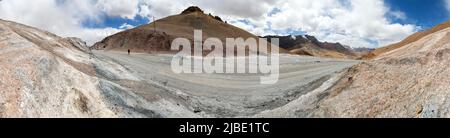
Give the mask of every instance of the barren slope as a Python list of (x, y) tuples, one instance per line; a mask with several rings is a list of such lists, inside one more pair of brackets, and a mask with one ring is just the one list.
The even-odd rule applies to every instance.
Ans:
[(422, 37), (403, 46), (380, 55), (375, 59), (356, 66), (350, 69), (344, 78), (339, 81), (329, 92), (328, 98), (322, 102), (314, 113), (315, 116), (336, 117), (450, 117), (450, 85), (450, 28), (445, 28)]
[(131, 83), (137, 85), (142, 84), (138, 77), (132, 75), (127, 69), (116, 63), (99, 59), (86, 50), (84, 43), (74, 38), (62, 38), (41, 30), (11, 22), (0, 20), (0, 113), (0, 117), (197, 117), (193, 112), (182, 106), (178, 106), (172, 102), (170, 96), (165, 96), (166, 98), (159, 98), (162, 94), (167, 95), (172, 95), (169, 93), (161, 93), (161, 89), (158, 89), (156, 84), (145, 84), (149, 87), (154, 86), (155, 88), (148, 91), (154, 98), (150, 99), (139, 96), (131, 89), (124, 87), (123, 83)]
[[(219, 38), (224, 44), (226, 38), (253, 38), (258, 39), (258, 37), (246, 31), (222, 21), (213, 16), (204, 13), (199, 9), (195, 8), (190, 12), (191, 7), (181, 14), (167, 17), (156, 21), (149, 24), (130, 29), (108, 37), (94, 45), (92, 49), (101, 50), (126, 51), (129, 49), (134, 52), (157, 53), (166, 52), (170, 51), (171, 42), (176, 38), (186, 38), (190, 40), (193, 45), (194, 34), (194, 30), (202, 30), (203, 34), (203, 40), (214, 37), (215, 38)], [(283, 53), (287, 51), (279, 49)]]
[(373, 51), (362, 57), (362, 59), (372, 59), (377, 57), (378, 56), (391, 51), (405, 46), (409, 44), (417, 41), (421, 39), (426, 36), (436, 32), (440, 31), (449, 27), (450, 27), (450, 22), (445, 22), (445, 23), (438, 25), (428, 30), (422, 32), (418, 32), (406, 38), (400, 42), (384, 47), (379, 48)]

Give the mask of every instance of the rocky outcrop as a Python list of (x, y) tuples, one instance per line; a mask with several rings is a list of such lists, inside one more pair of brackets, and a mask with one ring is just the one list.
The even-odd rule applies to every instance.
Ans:
[(198, 7), (196, 6), (191, 6), (189, 7), (182, 12), (181, 14), (185, 14), (196, 13), (196, 12), (202, 14), (204, 13), (204, 11)]
[(71, 43), (68, 45), (71, 45), (84, 52), (90, 53), (88, 52), (90, 52), (90, 48), (87, 46), (86, 42), (80, 39), (81, 38), (71, 37), (66, 37), (68, 38), (64, 38), (63, 37), (62, 42), (67, 42)]

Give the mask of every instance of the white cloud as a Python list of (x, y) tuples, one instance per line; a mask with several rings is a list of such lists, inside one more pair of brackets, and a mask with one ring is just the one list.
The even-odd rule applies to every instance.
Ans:
[(179, 0), (139, 0), (140, 4), (139, 5), (140, 10), (139, 15), (150, 18), (154, 16), (156, 18), (162, 18), (171, 15), (180, 13), (187, 7), (193, 5), (188, 2), (189, 1)]
[(120, 29), (108, 27), (106, 28), (79, 28), (75, 30), (69, 32), (64, 36), (79, 36), (90, 45), (101, 40), (107, 36), (109, 36), (121, 31), (123, 30), (121, 29)]
[(211, 12), (214, 14), (218, 14), (236, 17), (242, 17), (254, 19), (260, 19), (272, 9), (277, 0), (260, 0), (256, 1), (246, 0), (228, 0), (224, 1), (216, 0), (202, 0), (198, 1), (195, 1), (194, 4), (204, 8), (207, 12)]
[[(150, 21), (154, 15), (157, 19), (179, 13), (187, 7), (192, 5), (196, 5), (202, 8), (205, 12), (220, 16), (228, 22), (258, 35), (267, 35), (276, 32), (286, 34), (284, 30), (293, 30), (305, 32), (315, 36), (323, 41), (338, 42), (355, 47), (370, 47), (383, 46), (400, 40), (416, 31), (418, 27), (411, 24), (403, 24), (393, 23), (391, 18), (403, 20), (407, 18), (403, 12), (390, 10), (385, 4), (383, 0), (316, 0), (312, 1), (304, 0), (260, 0), (256, 1), (230, 0), (224, 1), (218, 0), (97, 0), (4, 0), (0, 2), (0, 18), (15, 21), (47, 30), (63, 36), (74, 36), (79, 37), (91, 43), (98, 41), (107, 35), (129, 28), (126, 24), (117, 29), (111, 28), (87, 28), (83, 26), (84, 22), (91, 21), (102, 22), (103, 16), (111, 16), (132, 19), (138, 16), (148, 17)], [(270, 16), (268, 14), (276, 7), (279, 11)], [(450, 9), (450, 0), (446, 0), (448, 9)], [(245, 19), (248, 23), (238, 22)]]
[(124, 18), (133, 19), (137, 14), (139, 9), (138, 7), (139, 1), (137, 0), (99, 0), (96, 6), (104, 11), (105, 11), (106, 14), (110, 16), (116, 16)]
[(91, 44), (100, 40), (107, 36), (121, 31), (122, 30), (109, 27), (103, 28), (89, 28), (83, 27), (83, 22), (88, 21), (100, 21), (104, 13), (101, 9), (97, 8), (95, 1), (91, 0), (35, 0), (31, 1), (27, 0), (2, 0), (0, 3), (0, 18), (17, 22), (36, 27), (48, 31), (52, 32), (65, 37), (73, 36), (81, 38)]
[(390, 15), (397, 19), (404, 20), (407, 18), (405, 13), (400, 11), (393, 11), (389, 13)]
[(122, 24), (119, 28), (120, 29), (130, 29), (134, 28), (134, 26), (127, 23)]
[(316, 36), (320, 39), (325, 41), (338, 42), (355, 47), (370, 47), (383, 46), (400, 40), (416, 31), (417, 27), (414, 25), (404, 25), (396, 23), (391, 23), (386, 16), (390, 11), (385, 5), (382, 0), (351, 0), (347, 2), (342, 2), (338, 0), (326, 0), (304, 1), (288, 0), (280, 6), (281, 11), (268, 19), (272, 24), (273, 29), (298, 29)]
[(264, 28), (255, 27), (255, 26), (245, 23), (241, 21), (234, 21), (230, 23), (233, 24), (235, 26), (245, 30), (251, 32), (256, 35), (258, 36), (262, 36), (266, 35), (266, 31), (265, 33)]
[[(197, 5), (204, 9), (207, 13), (212, 13), (220, 16), (234, 25), (240, 27), (258, 35), (263, 35), (272, 34), (275, 32), (284, 32), (281, 30), (295, 30), (305, 32), (308, 34), (315, 35), (323, 41), (338, 42), (355, 47), (371, 47), (384, 46), (399, 41), (418, 30), (418, 26), (411, 24), (401, 24), (391, 22), (392, 18), (403, 20), (407, 19), (406, 14), (401, 11), (393, 11), (385, 4), (383, 0), (316, 0), (312, 1), (302, 0), (267, 0), (253, 1), (231, 0), (224, 1), (218, 0), (198, 0), (189, 2), (187, 1), (166, 1), (148, 0), (147, 5), (148, 11), (146, 15), (154, 15), (161, 17), (177, 14), (190, 5)], [(275, 8), (281, 10), (271, 16), (267, 15)], [(244, 19), (250, 23), (250, 25), (239, 21)], [(166, 5), (171, 5), (168, 9)]]
[(450, 0), (444, 0), (446, 8), (450, 15)]

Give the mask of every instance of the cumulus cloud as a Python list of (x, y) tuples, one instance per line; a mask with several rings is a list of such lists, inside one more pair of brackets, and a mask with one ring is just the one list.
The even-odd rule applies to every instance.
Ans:
[[(351, 0), (347, 2), (343, 2), (339, 0), (326, 0), (304, 1), (286, 0), (288, 1), (281, 5), (281, 11), (268, 19), (271, 24), (272, 22), (272, 29), (298, 29), (316, 36), (320, 39), (327, 41), (340, 42), (344, 44), (356, 47), (373, 47), (386, 45), (398, 41), (411, 34), (417, 30), (417, 26), (409, 24), (404, 25), (396, 23), (392, 23), (388, 20), (387, 15), (391, 11), (386, 6), (382, 0)], [(397, 15), (401, 18), (407, 18), (402, 15)]]
[[(393, 11), (387, 6), (383, 0), (316, 0), (312, 1), (298, 0), (265, 0), (253, 1), (231, 0), (223, 1), (219, 0), (171, 1), (146, 0), (147, 16), (152, 15), (158, 17), (162, 17), (170, 15), (177, 14), (186, 7), (192, 5), (196, 5), (201, 7), (207, 12), (220, 16), (234, 25), (249, 31), (257, 35), (284, 34), (289, 30), (294, 30), (317, 36), (322, 41), (338, 42), (355, 47), (373, 47), (384, 46), (399, 41), (418, 30), (418, 26), (411, 24), (403, 24), (391, 22), (395, 19), (402, 20), (407, 20), (406, 14), (401, 11)], [(165, 5), (172, 5), (166, 9)]]
[(260, 19), (272, 9), (277, 0), (260, 0), (256, 1), (246, 0), (229, 0), (225, 1), (213, 0), (200, 0), (202, 1), (198, 1), (194, 2), (195, 4), (205, 8), (206, 11), (210, 11), (214, 14), (218, 14), (236, 17), (243, 17), (253, 19)]
[(84, 21), (100, 21), (101, 17), (104, 13), (103, 9), (96, 8), (97, 4), (95, 1), (85, 0), (35, 0), (31, 1), (27, 0), (2, 0), (0, 3), (0, 18), (17, 22), (32, 26), (61, 35), (66, 37), (73, 36), (81, 38), (91, 44), (100, 40), (107, 36), (121, 31), (121, 29), (111, 28), (112, 27), (100, 28), (88, 28), (83, 26)]
[(140, 10), (139, 15), (150, 18), (152, 17), (161, 18), (171, 15), (180, 13), (186, 8), (189, 6), (195, 5), (185, 0), (139, 0), (140, 6), (139, 5)]
[(112, 16), (118, 16), (123, 18), (134, 19), (134, 18), (137, 14), (139, 11), (139, 1), (137, 0), (99, 0), (96, 6), (97, 6), (104, 11), (107, 15)]
[(450, 15), (450, 0), (444, 0), (445, 5), (447, 10), (449, 13)]
[(407, 18), (405, 13), (400, 11), (395, 11), (388, 13), (395, 18), (397, 19), (404, 20)]
[(127, 23), (122, 24), (119, 28), (120, 29), (130, 29), (134, 28), (134, 26)]
[[(224, 1), (218, 0), (97, 0), (2, 0), (0, 4), (0, 18), (15, 21), (40, 28), (64, 36), (74, 36), (82, 38), (91, 44), (100, 40), (104, 37), (125, 29), (132, 28), (128, 23), (116, 28), (89, 28), (82, 24), (88, 22), (102, 22), (104, 16), (117, 17), (127, 19), (133, 19), (137, 16), (148, 18), (151, 22), (153, 17), (160, 18), (179, 13), (188, 6), (197, 5), (209, 13), (220, 16), (232, 24), (247, 30), (257, 35), (284, 34), (289, 31), (304, 32), (315, 36), (323, 41), (338, 42), (355, 47), (370, 47), (383, 46), (400, 40), (416, 31), (418, 27), (412, 24), (401, 24), (392, 22), (391, 18), (403, 20), (407, 18), (403, 12), (390, 10), (383, 0), (316, 0), (312, 1), (302, 0), (260, 0), (256, 1), (230, 0)], [(447, 4), (450, 10), (450, 0), (446, 0)]]

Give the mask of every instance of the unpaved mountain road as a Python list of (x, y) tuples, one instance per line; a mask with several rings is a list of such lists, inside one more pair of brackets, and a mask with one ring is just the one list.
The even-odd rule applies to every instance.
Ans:
[(332, 78), (336, 79), (339, 73), (345, 69), (359, 63), (359, 61), (349, 60), (341, 60), (322, 58), (300, 56), (280, 55), (280, 75), (279, 80), (276, 84), (270, 85), (266, 85), (260, 84), (260, 74), (177, 74), (172, 71), (170, 64), (172, 59), (172, 55), (136, 54), (129, 55), (125, 52), (117, 52), (93, 51), (94, 55), (101, 59), (112, 60), (122, 65), (147, 84), (157, 85), (161, 87), (142, 87), (133, 89), (136, 93), (145, 97), (147, 92), (158, 91), (168, 92), (169, 97), (184, 97), (174, 99), (182, 105), (192, 109), (192, 111), (205, 117), (249, 117), (253, 116), (282, 117), (284, 116), (273, 115), (270, 111), (283, 107), (293, 101), (297, 100), (302, 96), (319, 88), (323, 89), (322, 85)]

